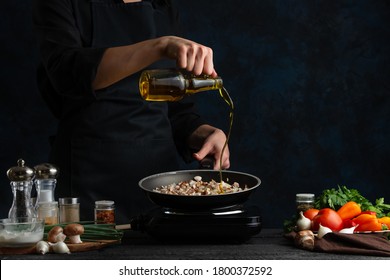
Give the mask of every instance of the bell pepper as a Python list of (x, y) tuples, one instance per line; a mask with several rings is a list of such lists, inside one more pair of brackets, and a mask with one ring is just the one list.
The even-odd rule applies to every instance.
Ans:
[(359, 224), (355, 230), (356, 231), (379, 231), (383, 230), (382, 223), (379, 222), (377, 218), (375, 218), (370, 220), (365, 223), (361, 224)]
[(350, 202), (345, 203), (342, 207), (337, 210), (337, 212), (339, 215), (343, 220), (350, 219), (351, 219), (357, 216), (361, 213), (361, 209), (359, 204), (353, 201), (348, 201)]
[(373, 219), (377, 219), (376, 216), (368, 214), (361, 214), (351, 220), (354, 222), (355, 222), (355, 223), (360, 225), (368, 222)]
[(360, 215), (353, 219), (351, 220), (354, 222), (358, 225), (355, 230), (356, 231), (380, 231), (383, 229), (382, 224), (375, 215), (367, 214), (360, 214)]
[(390, 230), (390, 217), (386, 216), (381, 218), (380, 218), (377, 220), (381, 223), (386, 225), (388, 230), (389, 228)]
[(365, 210), (367, 211), (362, 211), (361, 214), (369, 214), (375, 216), (378, 214), (374, 211)]

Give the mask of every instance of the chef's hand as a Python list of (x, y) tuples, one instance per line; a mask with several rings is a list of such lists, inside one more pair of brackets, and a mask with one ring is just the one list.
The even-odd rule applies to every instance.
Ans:
[(215, 78), (217, 75), (213, 62), (213, 53), (212, 49), (208, 47), (186, 39), (174, 36), (167, 36), (159, 38), (165, 44), (164, 53), (168, 58), (175, 59), (178, 68), (186, 69), (186, 70), (197, 75), (205, 74)]
[(220, 163), (220, 157), (226, 140), (226, 136), (224, 132), (217, 128), (213, 127), (209, 125), (202, 125), (196, 129), (190, 137), (190, 146), (194, 147), (199, 146), (201, 147), (197, 152), (193, 154), (194, 158), (199, 161), (203, 160), (207, 156), (212, 156), (214, 160), (214, 170), (219, 170), (220, 166), (224, 169), (228, 169), (230, 166), (230, 161), (229, 157), (230, 155), (228, 145), (224, 150), (222, 158), (222, 166)]

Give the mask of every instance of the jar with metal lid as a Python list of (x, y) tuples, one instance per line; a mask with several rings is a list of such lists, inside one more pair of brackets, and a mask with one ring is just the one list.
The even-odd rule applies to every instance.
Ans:
[(51, 225), (58, 224), (59, 220), (59, 209), (57, 200), (52, 202), (42, 202), (38, 204), (38, 217), (39, 219), (43, 219), (45, 221), (45, 225)]
[(111, 224), (115, 223), (115, 205), (114, 201), (108, 200), (102, 200), (100, 201), (95, 201), (95, 211), (94, 209), (95, 223), (98, 224)]
[(296, 210), (298, 215), (301, 211), (304, 212), (309, 209), (314, 208), (315, 196), (314, 194), (310, 193), (298, 193), (300, 194), (296, 194)]
[(80, 220), (80, 207), (79, 198), (67, 197), (63, 198), (59, 198), (60, 223), (77, 222), (81, 221)]

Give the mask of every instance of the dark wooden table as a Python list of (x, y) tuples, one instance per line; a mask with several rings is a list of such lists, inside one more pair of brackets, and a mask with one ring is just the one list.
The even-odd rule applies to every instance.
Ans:
[(360, 259), (365, 260), (387, 260), (390, 258), (381, 257), (357, 255), (335, 254), (312, 252), (299, 249), (293, 246), (291, 242), (283, 237), (283, 233), (281, 229), (263, 229), (260, 233), (249, 240), (241, 244), (165, 244), (158, 241), (145, 234), (139, 232), (127, 231), (125, 234), (121, 244), (113, 245), (97, 250), (85, 252), (80, 252), (69, 254), (53, 254), (39, 255), (35, 254), (25, 255), (1, 255), (1, 259), (5, 260), (9, 259), (14, 260), (22, 259), (27, 260), (49, 260), (56, 259), (61, 260), (65, 259), (82, 260), (143, 260), (150, 259), (171, 260), (175, 259), (182, 260), (234, 259), (265, 260), (331, 260), (335, 259), (348, 260)]

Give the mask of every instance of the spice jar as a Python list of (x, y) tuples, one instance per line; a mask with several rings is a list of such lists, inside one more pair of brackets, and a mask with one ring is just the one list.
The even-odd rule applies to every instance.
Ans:
[(80, 220), (80, 209), (79, 198), (66, 197), (64, 198), (59, 198), (60, 221), (60, 223), (77, 222), (81, 221)]
[(296, 194), (296, 210), (298, 214), (302, 211), (303, 212), (304, 212), (309, 209), (314, 208), (314, 205), (315, 195), (310, 193), (298, 193), (300, 194)]
[(39, 204), (38, 211), (38, 217), (39, 219), (43, 219), (45, 221), (45, 225), (51, 225), (58, 224), (59, 219), (58, 214), (59, 210), (57, 201), (53, 201), (51, 202), (42, 202)]
[(111, 224), (115, 223), (115, 206), (114, 201), (106, 200), (102, 200), (100, 201), (96, 201), (95, 204), (95, 223), (98, 224)]

